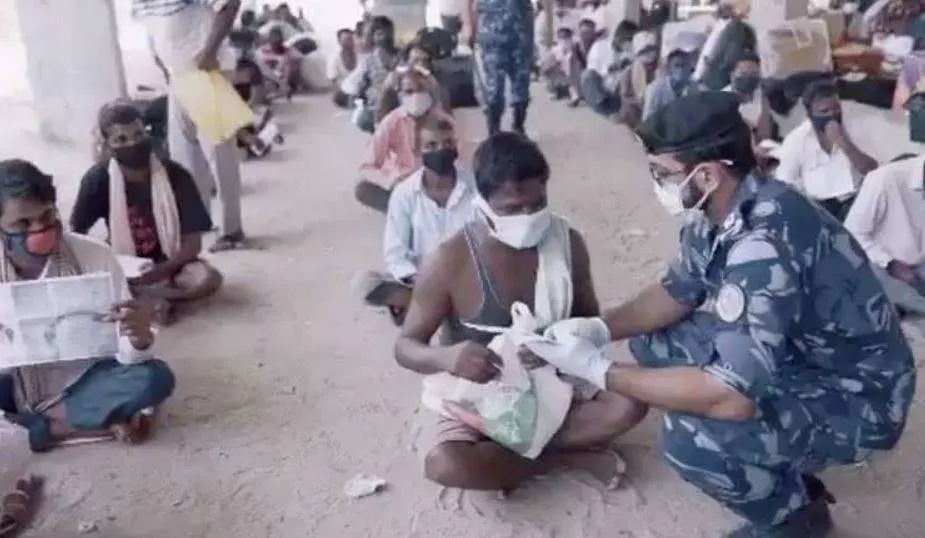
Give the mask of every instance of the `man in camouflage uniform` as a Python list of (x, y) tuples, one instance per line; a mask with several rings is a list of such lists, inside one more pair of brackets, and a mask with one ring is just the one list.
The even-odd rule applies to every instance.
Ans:
[(513, 131), (523, 134), (530, 97), (529, 89), (534, 61), (534, 12), (530, 0), (469, 0), (469, 38), (475, 42), (476, 75), (485, 108), (489, 135), (499, 132), (505, 105), (506, 80), (510, 78), (513, 122)]
[(554, 366), (610, 390), (665, 410), (662, 452), (683, 478), (748, 520), (748, 525), (728, 536), (814, 538), (828, 535), (833, 526), (827, 504), (835, 501), (814, 474), (827, 466), (865, 461), (874, 451), (892, 449), (903, 432), (917, 377), (912, 355), (893, 310), (859, 245), (837, 221), (789, 186), (757, 174), (748, 129), (729, 94), (708, 92), (679, 98), (642, 124), (639, 135), (647, 150), (659, 200), (671, 213), (686, 216), (678, 256), (664, 278), (629, 302), (605, 314), (602, 319), (615, 341), (626, 339), (640, 367), (613, 363), (599, 350), (573, 336), (567, 320), (549, 330), (566, 353), (541, 353), (545, 357), (562, 357)]

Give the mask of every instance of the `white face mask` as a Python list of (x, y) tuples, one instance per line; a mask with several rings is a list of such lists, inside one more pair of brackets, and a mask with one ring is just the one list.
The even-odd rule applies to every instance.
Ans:
[(430, 94), (426, 92), (417, 92), (412, 94), (403, 96), (402, 100), (402, 104), (405, 110), (409, 115), (417, 117), (423, 116), (433, 106), (433, 100)]
[(552, 214), (547, 207), (534, 213), (505, 216), (499, 216), (492, 210), (487, 201), (480, 197), (476, 197), (475, 205), (489, 222), (490, 234), (501, 243), (518, 250), (533, 248), (540, 244), (549, 228), (552, 220)]
[[(716, 189), (718, 185), (715, 181), (712, 186), (706, 190), (702, 196), (692, 207), (688, 208), (684, 207), (684, 200), (689, 197), (690, 183), (696, 174), (700, 172), (705, 163), (697, 166), (680, 184), (670, 183), (661, 184), (655, 181), (654, 190), (659, 202), (668, 213), (673, 216), (678, 216), (683, 214), (687, 211), (700, 211), (705, 204), (709, 197)], [(723, 161), (723, 164), (729, 165), (732, 163)]]

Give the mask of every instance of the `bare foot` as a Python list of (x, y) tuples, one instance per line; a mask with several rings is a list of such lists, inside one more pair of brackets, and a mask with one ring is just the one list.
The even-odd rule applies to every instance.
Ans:
[(571, 469), (586, 472), (603, 484), (608, 491), (614, 490), (619, 486), (626, 469), (626, 462), (618, 452), (612, 448), (602, 449), (568, 454), (566, 460), (567, 467)]

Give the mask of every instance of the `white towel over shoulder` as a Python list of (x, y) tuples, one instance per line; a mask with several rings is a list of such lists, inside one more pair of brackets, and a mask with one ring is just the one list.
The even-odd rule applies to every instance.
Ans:
[[(165, 168), (158, 158), (152, 154), (151, 159), (151, 189), (152, 209), (158, 238), (165, 255), (170, 258), (180, 250), (181, 236), (179, 214), (175, 196)], [(111, 159), (108, 167), (109, 177), (109, 242), (117, 255), (136, 256), (136, 250), (129, 221), (128, 206), (125, 191), (125, 179), (121, 169), (115, 159)]]

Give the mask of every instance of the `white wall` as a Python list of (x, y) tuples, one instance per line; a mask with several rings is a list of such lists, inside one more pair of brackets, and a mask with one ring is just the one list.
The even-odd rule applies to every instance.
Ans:
[(19, 28), (27, 63), (27, 73), (41, 135), (47, 140), (59, 142), (80, 142), (88, 140), (99, 107), (106, 102), (125, 94), (125, 81), (121, 54), (118, 44), (115, 14), (110, 0), (16, 0)]

